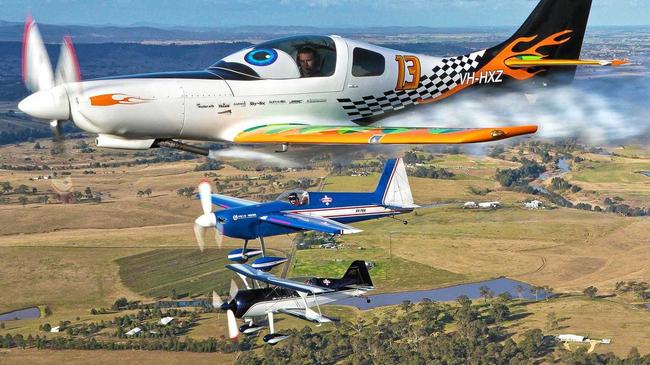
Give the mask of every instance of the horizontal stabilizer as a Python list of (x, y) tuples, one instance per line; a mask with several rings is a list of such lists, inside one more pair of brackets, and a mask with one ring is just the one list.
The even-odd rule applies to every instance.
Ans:
[(629, 63), (629, 61), (617, 59), (609, 60), (586, 60), (574, 59), (576, 60), (568, 59), (545, 59), (541, 58), (537, 59), (521, 59), (514, 57), (516, 58), (511, 58), (505, 61), (505, 64), (510, 67), (520, 67), (524, 68), (531, 67), (564, 66), (615, 66), (613, 67), (624, 65)]
[(488, 128), (473, 128), (469, 129), (457, 128), (394, 127), (346, 126), (319, 126), (299, 124), (276, 124), (272, 125), (263, 125), (248, 129), (236, 135), (234, 139), (235, 143), (284, 143), (307, 144), (462, 144), (494, 141), (537, 132), (537, 126), (531, 125)]

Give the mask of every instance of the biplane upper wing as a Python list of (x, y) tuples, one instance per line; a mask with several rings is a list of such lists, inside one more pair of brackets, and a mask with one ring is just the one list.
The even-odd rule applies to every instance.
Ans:
[(533, 125), (497, 127), (493, 128), (438, 128), (416, 127), (383, 127), (361, 126), (322, 126), (289, 123), (285, 124), (273, 124), (256, 126), (245, 130), (237, 134), (234, 138), (235, 143), (284, 143), (307, 144), (456, 144), (473, 143), (494, 141), (537, 132), (537, 126)]
[(275, 214), (269, 214), (259, 217), (260, 220), (274, 224), (297, 229), (312, 230), (332, 234), (348, 234), (357, 233), (363, 231), (353, 227), (323, 217), (309, 216), (301, 214), (283, 213), (277, 213)]
[(320, 294), (335, 291), (332, 289), (326, 288), (277, 277), (272, 274), (259, 270), (255, 269), (250, 266), (243, 264), (228, 264), (226, 268), (254, 280), (281, 287), (294, 290), (300, 292), (310, 294)]

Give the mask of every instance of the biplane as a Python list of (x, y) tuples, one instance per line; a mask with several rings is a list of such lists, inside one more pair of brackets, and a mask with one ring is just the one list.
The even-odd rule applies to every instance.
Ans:
[[(349, 267), (341, 278), (312, 278), (302, 281), (291, 280), (277, 277), (270, 273), (255, 269), (245, 264), (233, 264), (225, 266), (238, 275), (246, 286), (245, 290), (240, 290), (235, 282), (231, 280), (231, 288), (228, 298), (224, 301), (213, 291), (213, 307), (218, 308), (227, 312), (229, 338), (234, 339), (241, 333), (248, 335), (258, 332), (264, 328), (259, 320), (267, 316), (269, 333), (262, 338), (267, 343), (273, 345), (287, 338), (288, 335), (275, 332), (274, 319), (274, 314), (283, 314), (318, 324), (335, 322), (339, 320), (321, 313), (321, 306), (351, 297), (359, 297), (374, 289), (365, 261), (354, 261)], [(237, 327), (237, 318), (245, 320), (245, 325)]]

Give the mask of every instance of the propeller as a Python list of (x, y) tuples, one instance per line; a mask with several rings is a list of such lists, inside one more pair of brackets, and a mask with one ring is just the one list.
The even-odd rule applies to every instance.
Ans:
[(30, 116), (41, 119), (49, 120), (50, 127), (57, 150), (63, 151), (62, 121), (70, 119), (70, 103), (68, 93), (64, 85), (77, 82), (81, 80), (80, 70), (72, 41), (68, 35), (64, 37), (57, 65), (56, 71), (53, 70), (45, 45), (37, 25), (32, 17), (28, 16), (24, 29), (22, 51), (22, 75), (24, 84), (32, 93), (18, 104), (19, 109)]
[(239, 334), (239, 329), (237, 325), (237, 321), (233, 309), (236, 309), (236, 305), (233, 301), (237, 294), (239, 290), (237, 285), (234, 280), (231, 280), (231, 285), (229, 293), (229, 296), (225, 302), (224, 302), (214, 290), (212, 293), (212, 304), (213, 308), (218, 308), (226, 311), (227, 319), (228, 331), (228, 335), (231, 340), (233, 340), (237, 338)]
[(203, 237), (205, 228), (206, 229), (214, 227), (216, 230), (216, 234), (215, 238), (220, 249), (224, 238), (223, 237), (217, 224), (217, 220), (212, 211), (211, 192), (211, 185), (207, 180), (203, 180), (199, 185), (198, 190), (200, 200), (203, 213), (202, 215), (196, 218), (194, 226), (194, 232), (200, 251), (203, 251), (205, 247), (205, 242)]

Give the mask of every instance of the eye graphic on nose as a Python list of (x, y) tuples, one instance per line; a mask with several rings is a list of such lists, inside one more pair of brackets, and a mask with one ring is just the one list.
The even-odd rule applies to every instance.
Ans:
[(274, 49), (269, 49), (263, 48), (261, 49), (255, 49), (249, 52), (245, 56), (245, 61), (250, 64), (256, 66), (266, 66), (272, 64), (277, 59), (278, 55)]

